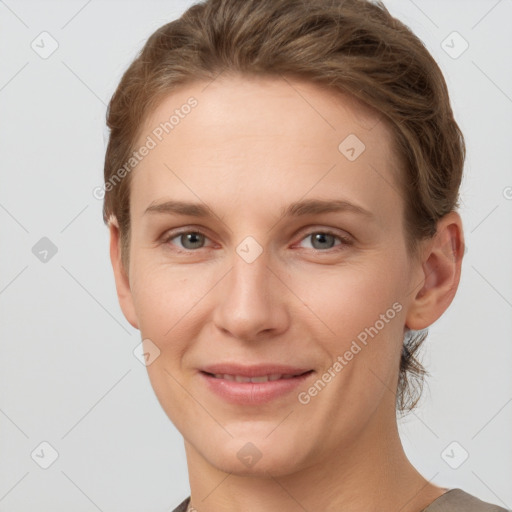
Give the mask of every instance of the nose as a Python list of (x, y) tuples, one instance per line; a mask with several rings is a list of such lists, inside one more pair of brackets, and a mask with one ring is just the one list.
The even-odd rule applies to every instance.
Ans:
[(216, 306), (214, 314), (214, 323), (223, 333), (244, 341), (254, 341), (276, 336), (283, 333), (289, 327), (289, 311), (286, 305), (286, 301), (290, 294), (280, 277), (277, 268), (271, 268), (271, 261), (264, 250), (254, 261), (245, 258), (242, 252), (233, 254), (232, 260), (232, 268), (221, 282), (217, 288)]

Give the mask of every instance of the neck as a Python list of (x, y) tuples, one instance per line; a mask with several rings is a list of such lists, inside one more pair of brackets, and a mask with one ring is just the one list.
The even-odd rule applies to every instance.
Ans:
[(185, 442), (191, 492), (190, 510), (200, 512), (273, 512), (281, 511), (300, 512), (315, 510), (343, 512), (380, 511), (420, 512), (447, 490), (431, 485), (412, 465), (407, 458), (399, 437), (394, 408), (393, 414), (384, 419), (378, 411), (357, 438), (335, 450), (330, 450), (328, 456), (320, 461), (302, 468), (291, 474), (275, 477), (270, 470), (265, 476), (250, 476), (224, 472), (209, 463), (189, 443)]

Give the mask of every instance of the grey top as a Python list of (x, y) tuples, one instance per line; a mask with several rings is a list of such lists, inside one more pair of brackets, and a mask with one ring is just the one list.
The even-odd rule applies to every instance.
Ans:
[(461, 489), (455, 488), (448, 491), (436, 499), (426, 508), (421, 512), (511, 512), (508, 510), (487, 502), (482, 501), (476, 497), (467, 493)]
[[(426, 508), (420, 512), (512, 512), (496, 505), (484, 502), (460, 489), (455, 488), (449, 490), (435, 500)], [(186, 512), (190, 501), (190, 495), (177, 507), (172, 512)]]

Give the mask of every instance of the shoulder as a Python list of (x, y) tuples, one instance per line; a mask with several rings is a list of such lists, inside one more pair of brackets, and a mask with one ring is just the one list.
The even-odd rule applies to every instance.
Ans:
[(510, 512), (509, 510), (493, 504), (485, 502), (470, 494), (460, 489), (457, 488), (451, 489), (431, 503), (423, 512)]
[(189, 496), (179, 505), (171, 512), (186, 512), (189, 504), (190, 498), (190, 496)]
[[(483, 501), (472, 495), (460, 489), (456, 488), (448, 491), (437, 499), (422, 512), (512, 512), (499, 506)], [(191, 498), (187, 497), (184, 501), (175, 508), (172, 512), (186, 512)]]

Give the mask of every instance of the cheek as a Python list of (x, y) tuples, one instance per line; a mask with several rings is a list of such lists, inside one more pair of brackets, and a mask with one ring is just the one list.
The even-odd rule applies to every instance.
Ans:
[(148, 267), (144, 268), (138, 267), (132, 288), (132, 294), (139, 325), (141, 339), (149, 339), (160, 349), (160, 356), (147, 368), (150, 375), (158, 368), (162, 371), (164, 366), (171, 371), (174, 365), (179, 363), (181, 358), (180, 354), (185, 351), (185, 339), (183, 328), (188, 325), (190, 310), (195, 301), (190, 296), (190, 288), (188, 279), (177, 275), (169, 269), (165, 270)]
[[(358, 397), (357, 407), (362, 410), (371, 409), (385, 392), (385, 386), (392, 388), (392, 383), (397, 371), (397, 363), (403, 334), (404, 316), (404, 307), (401, 303), (402, 272), (398, 260), (388, 259), (382, 254), (373, 260), (357, 267), (345, 267), (334, 270), (328, 275), (318, 276), (306, 302), (323, 322), (319, 322), (312, 314), (308, 325), (319, 325), (315, 332), (317, 341), (332, 362), (338, 361), (344, 367), (338, 371), (332, 391), (350, 397)], [(333, 400), (344, 400), (341, 395)]]
[(139, 322), (139, 328), (143, 337), (154, 339), (162, 350), (167, 346), (176, 346), (176, 341), (180, 338), (177, 334), (183, 330), (183, 326), (190, 323), (189, 316), (193, 310), (194, 306), (207, 291), (207, 285), (198, 278), (190, 277), (190, 270), (161, 266), (139, 267), (134, 275), (134, 284), (131, 289)]
[(134, 274), (134, 283), (132, 290), (135, 307), (139, 321), (139, 327), (142, 339), (150, 339), (160, 350), (159, 355), (146, 367), (152, 388), (163, 409), (172, 421), (177, 425), (188, 416), (182, 412), (187, 409), (183, 406), (190, 401), (190, 396), (179, 383), (182, 382), (181, 367), (183, 357), (190, 345), (190, 340), (196, 338), (201, 323), (197, 317), (198, 301), (206, 292), (209, 286), (198, 276), (191, 275), (190, 269), (149, 265), (145, 267), (139, 266)]
[(393, 400), (392, 391), (398, 370), (398, 361), (403, 329), (403, 306), (400, 301), (400, 271), (390, 262), (380, 259), (382, 263), (335, 273), (324, 283), (324, 293), (317, 287), (311, 299), (311, 306), (328, 326), (330, 330), (326, 337), (326, 327), (320, 327), (315, 337), (328, 357), (324, 371), (336, 375), (323, 399), (316, 404), (319, 409), (325, 404), (340, 403), (339, 422), (341, 430), (357, 429), (358, 424), (376, 409), (383, 400)]
[[(392, 262), (388, 262), (383, 258), (376, 258), (377, 263), (371, 261), (358, 265), (334, 267), (317, 272), (302, 272), (291, 276), (292, 289), (301, 300), (305, 314), (310, 316), (309, 324), (318, 323), (319, 329), (323, 329), (327, 335), (337, 339), (345, 339), (354, 338), (367, 327), (372, 325), (400, 299), (401, 273)], [(392, 316), (394, 325), (398, 323), (395, 307), (388, 316)]]

